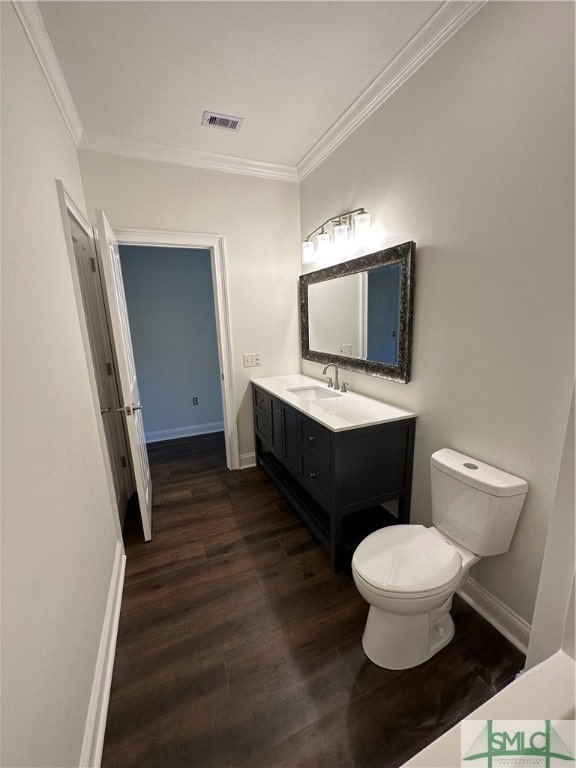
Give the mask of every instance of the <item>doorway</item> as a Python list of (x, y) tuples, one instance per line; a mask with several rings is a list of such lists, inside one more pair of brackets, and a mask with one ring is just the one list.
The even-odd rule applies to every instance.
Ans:
[(213, 291), (219, 376), (227, 467), (232, 470), (240, 468), (237, 427), (234, 396), (227, 286), (226, 279), (223, 236), (191, 233), (182, 233), (154, 230), (115, 229), (120, 247), (131, 246), (157, 247), (171, 249), (198, 249), (207, 251), (209, 255)]
[(120, 245), (119, 249), (143, 414), (146, 444), (224, 431), (221, 389), (210, 252), (205, 249), (168, 248), (157, 246)]

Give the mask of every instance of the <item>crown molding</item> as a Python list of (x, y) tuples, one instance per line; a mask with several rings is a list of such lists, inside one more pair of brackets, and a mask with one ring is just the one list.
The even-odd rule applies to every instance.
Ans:
[(295, 167), (142, 141), (123, 139), (106, 135), (97, 135), (84, 131), (80, 118), (60, 66), (38, 7), (36, 0), (12, 0), (12, 4), (39, 63), (70, 133), (77, 147), (140, 159), (201, 168), (210, 170), (292, 182), (302, 181), (389, 98), (404, 82), (454, 34), (481, 9), (488, 0), (447, 0), (388, 66), (306, 154)]
[(467, 2), (455, 2), (447, 0), (434, 15), (399, 53), (386, 68), (306, 154), (297, 165), (298, 178), (301, 182), (319, 165), (365, 121), (445, 43), (485, 5), (486, 0), (471, 0)]
[(190, 149), (175, 147), (149, 142), (122, 139), (107, 135), (97, 135), (84, 131), (79, 147), (81, 149), (97, 151), (139, 159), (196, 167), (209, 170), (261, 177), (281, 181), (298, 182), (299, 180), (295, 167), (270, 163)]
[(28, 0), (21, 2), (13, 0), (12, 4), (56, 101), (63, 118), (76, 146), (78, 146), (83, 132), (83, 127), (78, 113), (55, 53), (37, 3), (35, 0)]

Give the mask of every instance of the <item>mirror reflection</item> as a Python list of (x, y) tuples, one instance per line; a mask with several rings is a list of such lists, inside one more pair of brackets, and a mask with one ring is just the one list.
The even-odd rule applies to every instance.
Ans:
[[(348, 357), (394, 365), (398, 363), (398, 345), (401, 275), (400, 264), (392, 264), (322, 282), (311, 284), (308, 289), (309, 335), (310, 349)], [(340, 307), (335, 315), (331, 307)]]
[(413, 242), (405, 244), (301, 276), (300, 283), (302, 353), (304, 359), (320, 362), (335, 362), (345, 368), (404, 382), (409, 381), (413, 277)]

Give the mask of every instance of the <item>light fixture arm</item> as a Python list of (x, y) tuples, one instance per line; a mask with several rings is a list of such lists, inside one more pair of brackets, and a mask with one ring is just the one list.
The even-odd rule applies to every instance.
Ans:
[(323, 231), (325, 226), (337, 222), (341, 222), (342, 219), (351, 218), (353, 215), (366, 213), (363, 207), (348, 211), (337, 216), (332, 217), (328, 219), (320, 225), (313, 230), (310, 234), (308, 234), (305, 240), (308, 241), (317, 233)]

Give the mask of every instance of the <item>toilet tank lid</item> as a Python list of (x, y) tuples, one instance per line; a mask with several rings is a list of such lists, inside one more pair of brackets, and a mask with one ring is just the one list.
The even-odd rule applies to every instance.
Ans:
[(492, 495), (501, 497), (523, 495), (527, 493), (528, 483), (523, 479), (451, 449), (446, 448), (433, 453), (431, 457), (431, 465), (467, 485)]

